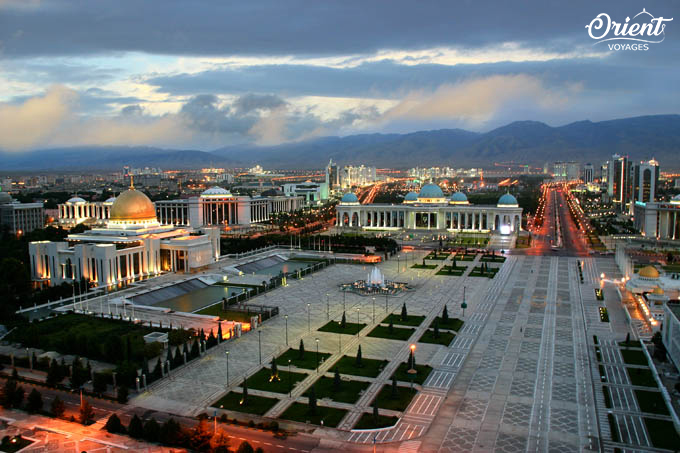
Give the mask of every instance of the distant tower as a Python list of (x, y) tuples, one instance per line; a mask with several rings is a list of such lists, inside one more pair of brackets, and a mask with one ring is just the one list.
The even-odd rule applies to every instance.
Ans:
[(585, 164), (583, 173), (584, 175), (583, 180), (585, 184), (592, 184), (594, 180), (594, 168), (592, 164), (593, 163), (588, 163), (586, 164)]
[(633, 177), (632, 178), (632, 196), (630, 209), (630, 213), (633, 214), (633, 207), (636, 202), (646, 203), (655, 201), (655, 195), (659, 179), (659, 166), (657, 161), (653, 159), (648, 161), (636, 163), (632, 168)]

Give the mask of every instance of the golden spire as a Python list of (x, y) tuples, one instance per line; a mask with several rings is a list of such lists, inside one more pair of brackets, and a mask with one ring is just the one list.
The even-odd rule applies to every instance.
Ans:
[(134, 175), (130, 174), (130, 190), (134, 190), (133, 176)]

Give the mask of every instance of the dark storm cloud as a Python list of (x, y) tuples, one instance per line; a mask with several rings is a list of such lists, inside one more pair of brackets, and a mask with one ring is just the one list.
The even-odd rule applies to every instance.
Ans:
[(506, 41), (525, 42), (538, 47), (566, 45), (575, 38), (582, 40), (585, 36), (584, 26), (602, 11), (617, 16), (635, 14), (644, 6), (656, 15), (678, 16), (679, 2), (666, 0), (648, 4), (633, 0), (581, 1), (566, 2), (562, 0), (506, 1), (485, 0), (420, 2), (410, 0), (321, 2), (306, 0), (243, 2), (222, 2), (167, 0), (161, 3), (132, 0), (109, 2), (55, 0), (42, 2), (36, 7), (4, 7), (0, 16), (0, 40), (5, 57), (36, 55), (77, 55), (126, 51), (139, 51), (163, 54), (210, 55), (333, 55), (371, 52), (385, 48), (418, 49), (436, 46), (484, 46)]
[(194, 129), (203, 132), (209, 133), (246, 134), (258, 120), (258, 116), (236, 115), (234, 110), (230, 106), (220, 107), (217, 96), (210, 94), (202, 94), (194, 97), (182, 106), (180, 112), (180, 116)]
[(239, 97), (235, 102), (234, 105), (238, 113), (243, 114), (249, 113), (256, 110), (266, 109), (270, 110), (276, 108), (284, 106), (287, 104), (283, 99), (275, 95), (269, 94), (255, 94), (251, 93)]

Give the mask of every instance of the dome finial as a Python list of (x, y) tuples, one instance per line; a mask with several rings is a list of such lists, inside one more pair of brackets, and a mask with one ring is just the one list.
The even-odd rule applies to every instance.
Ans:
[(134, 187), (133, 176), (134, 175), (130, 174), (130, 190), (134, 190)]

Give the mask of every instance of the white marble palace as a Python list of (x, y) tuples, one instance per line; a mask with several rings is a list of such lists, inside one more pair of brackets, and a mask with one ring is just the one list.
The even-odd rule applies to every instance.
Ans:
[(423, 186), (419, 193), (411, 192), (407, 194), (402, 204), (360, 204), (358, 198), (352, 193), (345, 194), (336, 208), (337, 216), (337, 226), (341, 228), (380, 229), (454, 231), (486, 232), (495, 231), (505, 234), (514, 234), (521, 230), (522, 209), (514, 196), (508, 193), (501, 196), (496, 205), (476, 205), (469, 203), (465, 194), (461, 192), (455, 192), (447, 199), (438, 185), (430, 183)]
[(29, 243), (29, 250), (32, 279), (54, 285), (84, 278), (89, 280), (97, 286), (108, 286), (135, 280), (166, 271), (188, 272), (215, 262), (220, 253), (220, 236), (218, 226), (196, 228), (162, 225), (158, 222), (154, 205), (144, 193), (131, 188), (122, 193), (107, 207), (105, 225), (82, 233), (69, 235), (64, 242), (39, 241)]

